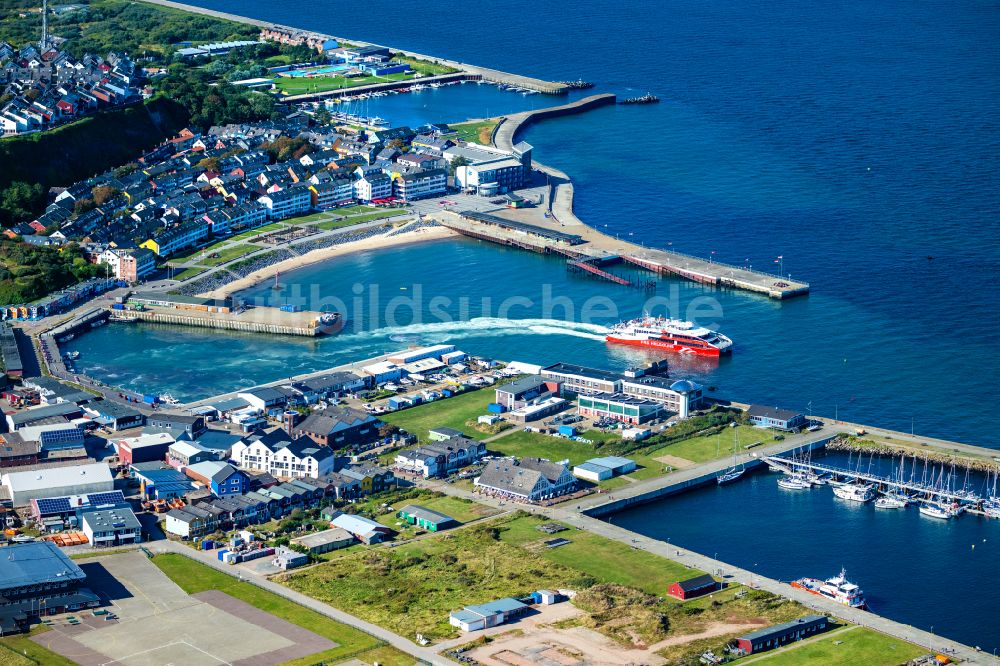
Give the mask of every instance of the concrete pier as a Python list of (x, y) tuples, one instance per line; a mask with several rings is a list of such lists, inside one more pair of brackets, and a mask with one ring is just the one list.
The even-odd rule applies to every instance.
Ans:
[(119, 310), (113, 311), (118, 318), (138, 321), (257, 333), (311, 337), (323, 335), (329, 332), (320, 320), (321, 312), (288, 312), (269, 307), (253, 307), (242, 311), (226, 312), (209, 312), (186, 309), (158, 308)]

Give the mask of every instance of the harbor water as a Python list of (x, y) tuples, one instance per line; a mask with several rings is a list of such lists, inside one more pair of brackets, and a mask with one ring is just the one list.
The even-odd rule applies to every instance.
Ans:
[[(250, 5), (232, 0), (196, 0), (205, 7), (372, 41), (552, 80), (581, 78), (595, 82), (595, 92), (659, 95), (661, 104), (608, 107), (531, 126), (522, 137), (535, 146), (534, 158), (568, 172), (575, 181), (577, 215), (610, 234), (763, 270), (782, 270), (812, 283), (810, 296), (782, 302), (670, 280), (661, 281), (656, 290), (683, 317), (706, 295), (718, 301), (706, 318), (737, 342), (734, 355), (714, 366), (672, 359), (674, 376), (692, 376), (726, 397), (817, 413), (995, 448), (983, 403), (1000, 375), (998, 293), (1000, 135), (996, 122), (1000, 105), (1000, 14), (993, 5), (964, 0), (948, 3), (775, 2), (740, 4), (671, 0), (643, 5), (643, 21), (612, 0), (533, 2), (514, 0), (492, 10), (508, 18), (477, 27), (429, 30), (424, 2), (374, 0), (344, 24), (343, 5), (278, 0)], [(542, 363), (557, 360), (619, 368), (642, 359), (601, 341), (599, 313), (579, 324), (583, 304), (594, 296), (612, 299), (618, 318), (641, 314), (649, 294), (567, 274), (561, 260), (459, 240), (348, 256), (280, 276), (286, 293), (250, 290), (261, 301), (297, 297), (319, 306), (335, 296), (350, 307), (356, 284), (373, 304), (336, 339), (303, 340), (143, 325), (106, 326), (71, 342), (82, 354), (77, 367), (108, 381), (189, 399), (344, 362), (411, 344), (451, 341), (469, 352)], [(968, 515), (942, 524), (910, 511), (885, 512), (835, 503), (828, 490), (783, 494), (765, 474), (729, 486), (711, 487), (622, 514), (615, 522), (779, 578), (834, 575), (842, 565), (867, 590), (875, 611), (990, 650), (999, 645), (1000, 612), (989, 600), (996, 561), (997, 524)], [(559, 101), (496, 90), (493, 86), (462, 85), (370, 100), (369, 111), (397, 124), (465, 120)], [(383, 317), (366, 317), (419, 287), (423, 295), (414, 321), (386, 331)], [(573, 310), (543, 307), (544, 287), (573, 303)], [(534, 303), (497, 313), (497, 302), (521, 294)], [(430, 304), (434, 295), (453, 299), (436, 313)]]
[[(1000, 521), (967, 514), (947, 521), (921, 515), (914, 504), (906, 509), (889, 510), (836, 498), (826, 485), (807, 490), (784, 490), (775, 485), (779, 475), (762, 469), (733, 484), (704, 486), (681, 495), (626, 510), (609, 518), (616, 525), (720, 559), (761, 575), (786, 582), (804, 577), (827, 579), (846, 567), (849, 579), (863, 588), (872, 612), (991, 651), (1000, 646), (1000, 626), (990, 582), (1000, 556)], [(856, 470), (857, 461), (838, 451), (821, 457), (821, 464)], [(896, 461), (876, 458), (870, 472), (893, 477)], [(973, 473), (968, 487), (981, 494), (985, 479)], [(868, 455), (861, 462), (861, 471), (868, 471)], [(962, 471), (955, 485), (960, 489), (965, 479)], [(904, 475), (909, 476), (910, 460)]]

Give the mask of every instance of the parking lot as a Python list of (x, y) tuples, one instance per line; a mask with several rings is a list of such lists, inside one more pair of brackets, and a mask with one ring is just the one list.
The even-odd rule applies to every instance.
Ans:
[(75, 615), (80, 624), (71, 623), (68, 615), (52, 618), (52, 630), (35, 636), (33, 640), (85, 666), (165, 666), (169, 665), (214, 666), (221, 664), (252, 666), (279, 663), (335, 647), (331, 641), (268, 614), (221, 592), (211, 591), (188, 595), (165, 575), (140, 551), (86, 560), (81, 566), (87, 574), (89, 586), (111, 604), (107, 607), (118, 619), (108, 621), (87, 611)]

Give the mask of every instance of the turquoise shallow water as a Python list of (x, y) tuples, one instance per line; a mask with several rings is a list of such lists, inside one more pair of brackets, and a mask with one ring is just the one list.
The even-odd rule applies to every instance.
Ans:
[[(695, 377), (727, 396), (843, 417), (993, 447), (990, 411), (1000, 366), (997, 309), (1000, 113), (1000, 16), (995, 3), (821, 2), (716, 3), (670, 0), (633, 7), (607, 0), (537, 3), (518, 0), (466, 10), (405, 0), (372, 0), (360, 12), (343, 2), (314, 3), (307, 15), (291, 0), (246, 5), (232, 0), (200, 0), (205, 6), (427, 52), (553, 79), (589, 78), (602, 90), (634, 95), (651, 90), (664, 100), (656, 106), (606, 108), (533, 126), (526, 134), (538, 160), (560, 167), (575, 178), (577, 212), (583, 219), (639, 241), (762, 268), (784, 255), (786, 270), (813, 283), (811, 296), (782, 303), (667, 280), (656, 289), (683, 317), (696, 299), (711, 295), (722, 308), (706, 317), (737, 341), (737, 353), (715, 367), (674, 365), (674, 375)], [(377, 283), (376, 308), (365, 307), (351, 329), (335, 339), (308, 341), (153, 327), (105, 327), (72, 343), (89, 372), (136, 387), (191, 397), (333, 364), (418, 341), (452, 340), (470, 352), (541, 362), (560, 360), (619, 367), (640, 359), (594, 339), (596, 328), (567, 323), (591, 297), (608, 296), (622, 317), (640, 313), (645, 295), (566, 274), (562, 262), (463, 240), (347, 257), (281, 277), (311, 303), (340, 297), (350, 309), (356, 283), (368, 299)], [(995, 524), (968, 517), (938, 527), (906, 517), (846, 511), (816, 495), (801, 499), (771, 497), (774, 484), (752, 481), (643, 507), (628, 523), (633, 529), (695, 547), (774, 576), (828, 575), (843, 563), (878, 601), (877, 611), (987, 648), (1000, 645), (1000, 619), (989, 590), (997, 560), (990, 546), (969, 547), (998, 539)], [(522, 96), (469, 85), (379, 99), (369, 109), (400, 124), (460, 119), (546, 104), (544, 96)], [(424, 296), (417, 321), (390, 332), (367, 315), (385, 311), (393, 297), (415, 295), (419, 283)], [(515, 294), (534, 301), (507, 314), (518, 322), (497, 320), (497, 301)], [(545, 284), (574, 303), (574, 312), (543, 306)], [(463, 324), (429, 317), (435, 295), (453, 300), (436, 309), (454, 319), (468, 298)], [(454, 29), (472, 14), (489, 29)]]

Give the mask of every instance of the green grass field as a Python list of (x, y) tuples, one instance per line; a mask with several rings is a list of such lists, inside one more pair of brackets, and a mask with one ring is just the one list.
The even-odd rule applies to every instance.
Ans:
[[(631, 548), (625, 544), (572, 528), (550, 536), (536, 528), (547, 521), (534, 516), (519, 517), (504, 524), (500, 537), (502, 541), (537, 552), (546, 560), (588, 574), (600, 582), (624, 584), (660, 596), (664, 595), (668, 586), (675, 581), (693, 577), (702, 573), (645, 551)], [(541, 542), (555, 537), (566, 538), (573, 543), (553, 549), (545, 547)]]
[(454, 124), (449, 126), (461, 141), (473, 142), (483, 145), (490, 145), (492, 142), (492, 134), (495, 127), (499, 124), (499, 120), (486, 120), (482, 121)]
[(412, 70), (427, 76), (446, 74), (458, 71), (454, 68), (444, 65), (421, 59), (408, 57), (400, 54), (397, 54), (392, 57), (392, 61), (409, 64)]
[(465, 425), (467, 422), (487, 413), (487, 405), (495, 400), (495, 392), (488, 387), (396, 412), (380, 416), (383, 421), (396, 425), (415, 435), (422, 442), (428, 442), (428, 430), (439, 427), (450, 427), (463, 432), (471, 439), (481, 440), (489, 436)]
[(326, 661), (335, 663), (339, 659), (354, 656), (366, 661), (377, 661), (395, 666), (407, 666), (414, 663), (413, 658), (389, 647), (374, 637), (255, 586), (243, 583), (237, 579), (184, 556), (176, 554), (162, 554), (153, 558), (153, 563), (187, 593), (192, 594), (207, 590), (218, 590), (292, 623), (332, 640), (339, 645), (335, 648), (290, 662), (285, 666), (305, 666)]
[(194, 266), (185, 269), (182, 271), (173, 275), (173, 279), (178, 280), (183, 280), (195, 277), (209, 269), (207, 267), (199, 266)]
[(553, 563), (539, 555), (496, 539), (488, 525), (478, 525), (464, 529), (446, 531), (432, 537), (403, 544), (396, 547), (367, 549), (282, 578), (290, 587), (406, 636), (418, 633), (437, 638), (457, 636), (458, 630), (448, 624), (448, 613), (469, 604), (483, 603), (507, 596), (520, 596), (541, 588), (570, 586), (581, 576), (578, 572)]
[(280, 230), (288, 225), (279, 222), (275, 222), (257, 228), (240, 233), (229, 238), (230, 241), (239, 241), (251, 239), (262, 234)]
[(365, 76), (350, 78), (339, 76), (293, 77), (277, 77), (273, 80), (278, 91), (287, 95), (296, 95), (323, 92), (389, 82), (410, 80), (414, 78), (414, 72), (406, 72), (379, 76)]
[(739, 660), (739, 664), (753, 663), (762, 666), (797, 666), (801, 664), (820, 666), (853, 666), (858, 663), (867, 666), (897, 666), (925, 653), (925, 649), (866, 628), (851, 627), (825, 636), (797, 643), (773, 653), (757, 658), (752, 656)]
[[(727, 429), (719, 435), (704, 436), (691, 438), (668, 445), (653, 452), (652, 456), (673, 455), (697, 463), (704, 462), (732, 455), (733, 437), (731, 429)], [(739, 427), (742, 444), (748, 444), (759, 439), (758, 434), (744, 435), (746, 431), (751, 430), (747, 427)], [(741, 445), (739, 453), (744, 452)], [(749, 437), (756, 437), (756, 439), (749, 439)]]
[(354, 215), (335, 220), (331, 220), (319, 223), (315, 226), (319, 229), (328, 230), (350, 226), (375, 220), (384, 219), (401, 215), (406, 214), (407, 211), (399, 209), (387, 209), (366, 214)]

